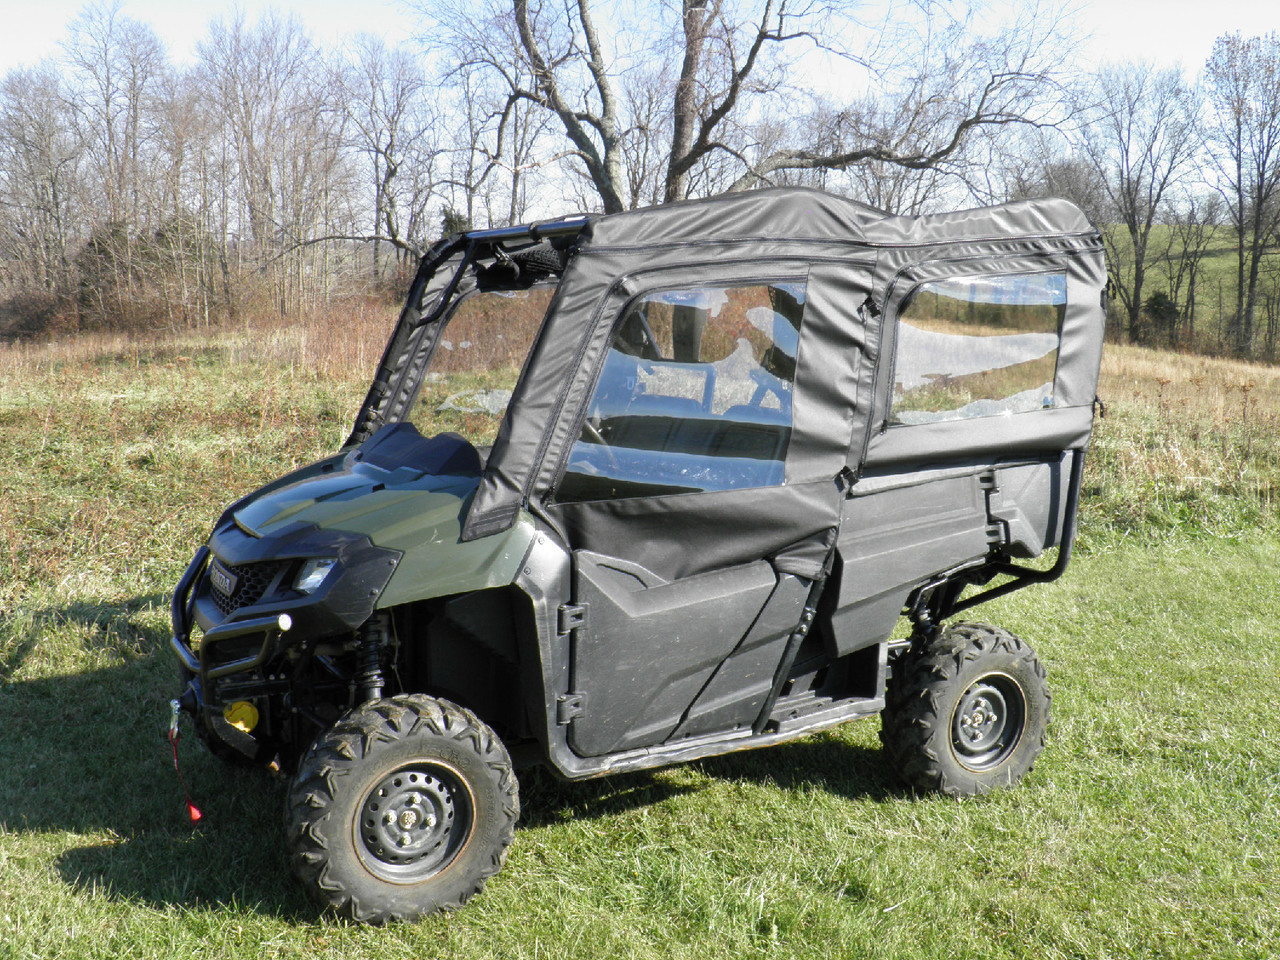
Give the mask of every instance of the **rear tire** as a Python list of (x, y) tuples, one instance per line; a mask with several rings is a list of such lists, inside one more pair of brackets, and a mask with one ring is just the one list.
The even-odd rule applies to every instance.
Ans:
[(912, 786), (957, 797), (985, 794), (993, 788), (1013, 786), (1029, 771), (1043, 749), (1051, 702), (1044, 669), (1031, 647), (1008, 631), (983, 623), (960, 623), (941, 630), (931, 642), (911, 649), (895, 664), (882, 717), (881, 741), (900, 774)]
[(348, 713), (318, 739), (302, 760), (288, 795), (286, 825), (293, 869), (315, 901), (357, 921), (379, 924), (392, 920), (412, 920), (437, 910), (455, 909), (483, 888), (485, 880), (502, 868), (519, 814), (518, 787), (506, 750), (491, 729), (470, 712), (447, 701), (414, 694), (374, 701)]

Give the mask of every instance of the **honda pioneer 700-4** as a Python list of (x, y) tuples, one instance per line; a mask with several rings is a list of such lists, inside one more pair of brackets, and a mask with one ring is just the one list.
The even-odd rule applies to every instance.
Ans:
[[(376, 923), (461, 904), (501, 867), (520, 811), (515, 767), (540, 763), (570, 780), (649, 768), (785, 741), (856, 718), (881, 715), (886, 759), (912, 785), (964, 797), (1018, 781), (1040, 753), (1051, 703), (1043, 668), (1027, 643), (994, 625), (945, 621), (981, 602), (1061, 575), (1070, 555), (1103, 341), (1105, 268), (1100, 237), (1074, 206), (1056, 199), (912, 218), (895, 216), (817, 190), (773, 189), (604, 216), (585, 216), (450, 236), (426, 253), (347, 443), (333, 456), (284, 476), (227, 507), (182, 578), (173, 601), (173, 648), (184, 672), (180, 704), (214, 753), (287, 773), (287, 835), (293, 869), (315, 898), (347, 916)], [(1051, 567), (1021, 563), (1057, 547)]]

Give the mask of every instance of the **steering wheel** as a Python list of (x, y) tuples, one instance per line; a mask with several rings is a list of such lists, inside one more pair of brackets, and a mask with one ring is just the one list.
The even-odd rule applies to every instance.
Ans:
[(778, 398), (780, 410), (783, 415), (789, 419), (792, 401), (792, 393), (788, 383), (760, 368), (752, 368), (748, 373), (757, 386), (747, 405), (756, 410), (764, 410), (763, 404), (768, 395), (772, 394)]

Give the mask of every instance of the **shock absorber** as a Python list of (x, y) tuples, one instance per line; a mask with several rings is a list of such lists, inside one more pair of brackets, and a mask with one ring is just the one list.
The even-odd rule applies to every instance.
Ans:
[(383, 650), (388, 646), (389, 636), (386, 614), (376, 614), (360, 626), (356, 662), (356, 680), (359, 702), (364, 703), (381, 698), (385, 682), (382, 670)]

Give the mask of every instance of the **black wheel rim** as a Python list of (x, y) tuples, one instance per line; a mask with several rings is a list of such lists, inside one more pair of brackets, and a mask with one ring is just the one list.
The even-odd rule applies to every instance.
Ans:
[(1024, 729), (1026, 709), (1023, 691), (1013, 678), (1005, 674), (989, 674), (978, 679), (967, 688), (960, 697), (953, 715), (951, 726), (952, 747), (957, 759), (964, 768), (977, 772), (989, 771), (1004, 762), (1018, 745)]
[(355, 849), (363, 865), (375, 876), (392, 883), (415, 883), (431, 877), (443, 870), (455, 859), (470, 836), (473, 819), (473, 799), (464, 779), (451, 767), (441, 763), (424, 761), (408, 764), (389, 773), (370, 789), (361, 802), (355, 824)]

